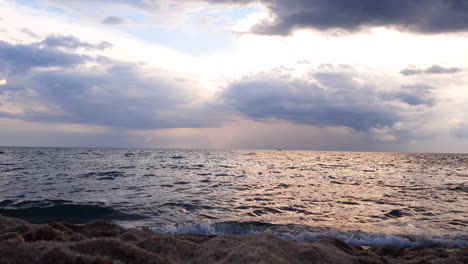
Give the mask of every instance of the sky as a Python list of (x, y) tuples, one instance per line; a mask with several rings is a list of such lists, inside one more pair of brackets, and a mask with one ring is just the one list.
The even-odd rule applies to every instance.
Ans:
[(0, 0), (0, 146), (116, 147), (234, 149), (277, 149), (343, 151), (442, 152), (468, 153), (468, 0), (237, 0), (66, 0)]

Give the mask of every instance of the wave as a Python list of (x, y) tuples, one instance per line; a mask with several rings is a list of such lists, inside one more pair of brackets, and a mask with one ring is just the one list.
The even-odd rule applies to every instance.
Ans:
[(402, 247), (414, 247), (419, 246), (430, 247), (453, 248), (463, 248), (468, 247), (468, 233), (460, 233), (452, 237), (444, 236), (438, 236), (426, 234), (416, 235), (375, 233), (355, 232), (348, 232), (329, 229), (323, 229), (297, 225), (281, 225), (259, 222), (235, 222), (203, 222), (194, 224), (178, 225), (166, 225), (151, 227), (152, 231), (159, 234), (191, 234), (214, 235), (249, 235), (263, 233), (270, 233), (287, 240), (303, 242), (317, 242), (324, 239), (338, 239), (350, 244), (360, 246), (367, 246), (390, 245)]
[(64, 221), (72, 223), (84, 223), (98, 219), (109, 220), (129, 220), (127, 221), (144, 219), (145, 216), (134, 214), (125, 213), (99, 202), (89, 203), (80, 203), (64, 200), (20, 200), (16, 201), (10, 200), (5, 200), (0, 202), (0, 215), (10, 217), (19, 218), (34, 223), (44, 223), (54, 221)]

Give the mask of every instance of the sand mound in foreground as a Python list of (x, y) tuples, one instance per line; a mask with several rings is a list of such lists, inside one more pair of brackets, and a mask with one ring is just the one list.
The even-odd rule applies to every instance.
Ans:
[(180, 235), (159, 235), (147, 230), (125, 229), (115, 224), (104, 221), (96, 221), (82, 225), (55, 222), (41, 225), (34, 225), (24, 221), (0, 216), (0, 263), (141, 263), (452, 263), (468, 263), (468, 248), (460, 249), (447, 249), (418, 247), (412, 248), (403, 248), (392, 246), (373, 246), (365, 249), (357, 246), (350, 245), (338, 240), (324, 240), (317, 243), (303, 243), (283, 240), (271, 234), (236, 236)]

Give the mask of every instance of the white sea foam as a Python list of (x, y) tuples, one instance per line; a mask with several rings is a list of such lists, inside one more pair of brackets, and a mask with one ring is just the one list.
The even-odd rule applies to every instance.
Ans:
[(193, 234), (216, 235), (247, 235), (263, 233), (271, 233), (277, 235), (283, 239), (304, 242), (316, 242), (325, 239), (338, 239), (353, 245), (363, 246), (384, 245), (391, 245), (403, 247), (411, 247), (418, 246), (452, 248), (461, 248), (468, 247), (468, 234), (464, 233), (460, 233), (453, 237), (443, 237), (428, 235), (410, 235), (369, 233), (359, 232), (345, 232), (334, 230), (327, 230), (299, 231), (295, 230), (287, 231), (287, 227), (278, 225), (269, 225), (256, 227), (247, 223), (218, 223), (202, 222), (202, 223), (183, 225), (168, 225), (155, 227), (151, 228), (153, 232), (161, 234)]

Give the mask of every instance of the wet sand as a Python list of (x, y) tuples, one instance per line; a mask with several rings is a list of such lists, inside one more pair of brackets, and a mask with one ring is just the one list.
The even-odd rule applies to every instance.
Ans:
[(423, 247), (403, 248), (389, 245), (365, 247), (354, 246), (338, 240), (325, 240), (315, 243), (304, 243), (284, 240), (270, 234), (249, 235), (241, 236), (215, 235), (168, 235), (154, 234), (151, 230), (127, 229), (107, 221), (96, 221), (81, 225), (56, 222), (45, 224), (33, 224), (17, 219), (0, 216), (0, 263), (139, 263), (452, 263), (468, 263), (468, 248), (458, 249), (427, 248)]

